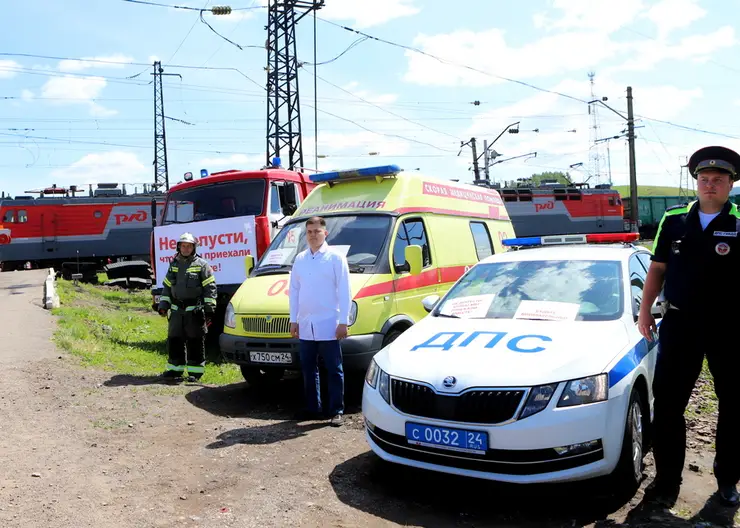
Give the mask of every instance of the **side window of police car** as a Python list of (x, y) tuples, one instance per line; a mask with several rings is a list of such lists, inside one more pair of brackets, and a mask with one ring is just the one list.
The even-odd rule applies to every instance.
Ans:
[(431, 266), (431, 255), (424, 224), (421, 219), (416, 218), (404, 221), (398, 228), (393, 251), (393, 259), (395, 268), (399, 271), (408, 271), (408, 266), (405, 259), (405, 248), (410, 245), (418, 245), (422, 247), (423, 267)]
[(636, 319), (638, 315), (643, 296), (643, 291), (647, 273), (643, 265), (640, 261), (637, 255), (632, 255), (629, 260), (629, 270), (631, 291), (633, 315)]

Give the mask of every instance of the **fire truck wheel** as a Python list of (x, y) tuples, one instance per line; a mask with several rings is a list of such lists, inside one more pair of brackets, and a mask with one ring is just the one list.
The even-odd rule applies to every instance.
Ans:
[(256, 388), (265, 388), (276, 385), (283, 377), (285, 369), (283, 368), (262, 368), (245, 365), (241, 365), (240, 367), (243, 376), (250, 386)]

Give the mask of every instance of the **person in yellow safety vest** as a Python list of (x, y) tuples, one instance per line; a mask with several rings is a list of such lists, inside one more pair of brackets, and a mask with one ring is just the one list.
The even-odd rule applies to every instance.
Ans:
[(167, 343), (168, 353), (168, 362), (162, 377), (175, 380), (182, 379), (187, 368), (188, 380), (193, 381), (200, 379), (205, 371), (205, 337), (208, 325), (215, 311), (217, 299), (217, 287), (215, 277), (209, 263), (197, 254), (198, 241), (191, 233), (183, 233), (177, 244), (177, 253), (173, 259), (163, 280), (163, 290), (158, 309), (160, 315), (165, 316), (169, 314), (168, 337)]

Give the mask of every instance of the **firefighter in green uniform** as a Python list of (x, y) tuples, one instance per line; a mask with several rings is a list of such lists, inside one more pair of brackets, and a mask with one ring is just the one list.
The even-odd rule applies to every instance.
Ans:
[(177, 253), (173, 259), (163, 280), (163, 290), (158, 309), (160, 315), (165, 316), (169, 313), (168, 338), (167, 342), (168, 354), (168, 362), (163, 377), (170, 379), (182, 379), (187, 368), (188, 379), (192, 381), (200, 379), (205, 372), (205, 337), (208, 325), (216, 307), (217, 287), (211, 267), (206, 260), (197, 255), (197, 240), (191, 233), (183, 233), (177, 244)]

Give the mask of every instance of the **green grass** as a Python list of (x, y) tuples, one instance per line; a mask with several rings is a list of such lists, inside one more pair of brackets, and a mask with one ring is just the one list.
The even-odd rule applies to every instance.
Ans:
[[(677, 187), (657, 186), (644, 186), (638, 185), (638, 196), (678, 196), (681, 190)], [(618, 191), (623, 198), (630, 195), (630, 188), (627, 184), (623, 186), (614, 186), (613, 189)], [(694, 194), (694, 192), (690, 190), (690, 194)]]
[[(167, 360), (166, 344), (167, 330), (167, 319), (159, 316), (151, 310), (151, 294), (147, 291), (130, 292), (121, 289), (80, 283), (76, 286), (73, 282), (60, 279), (56, 283), (62, 307), (52, 310), (58, 318), (58, 329), (54, 337), (56, 344), (78, 358), (83, 365), (127, 375), (148, 376), (157, 375), (163, 371)], [(243, 381), (242, 376), (237, 366), (208, 361), (202, 383), (220, 385)], [(217, 351), (209, 350), (209, 359), (219, 360)], [(101, 283), (106, 279), (103, 275)]]

